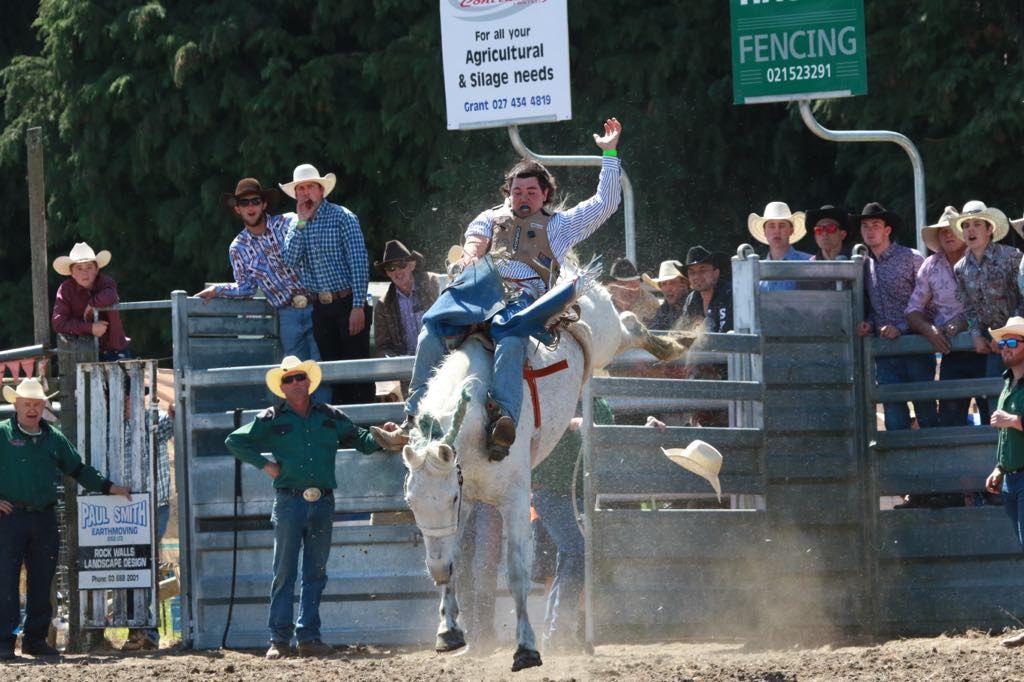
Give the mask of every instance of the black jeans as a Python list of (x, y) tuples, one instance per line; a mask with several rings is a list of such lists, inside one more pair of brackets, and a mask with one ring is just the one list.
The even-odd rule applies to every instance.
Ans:
[(59, 536), (55, 513), (52, 509), (44, 511), (17, 510), (0, 516), (0, 652), (13, 651), (15, 640), (14, 632), (20, 621), (19, 582), (21, 565), (25, 565), (27, 578), (26, 616), (22, 639), (27, 642), (39, 642), (47, 637), (52, 616), (50, 590), (58, 559)]
[[(361, 332), (353, 337), (349, 335), (349, 318), (352, 308), (353, 300), (352, 295), (325, 305), (315, 300), (313, 304), (313, 332), (323, 361), (359, 359), (369, 358), (369, 330), (372, 317), (372, 308), (368, 306), (364, 307), (365, 326)], [(354, 404), (375, 402), (375, 384), (370, 382), (357, 384), (347, 383), (336, 383), (332, 385), (332, 404)]]

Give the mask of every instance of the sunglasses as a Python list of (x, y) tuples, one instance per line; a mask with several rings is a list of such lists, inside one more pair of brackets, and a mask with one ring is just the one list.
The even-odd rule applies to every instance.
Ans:
[(839, 225), (835, 224), (827, 224), (825, 225), (815, 225), (814, 230), (815, 234), (822, 234), (824, 233), (833, 234), (837, 232), (841, 229)]
[(1017, 348), (1021, 341), (1017, 339), (1007, 339), (998, 341), (998, 345), (1000, 349), (1008, 348), (1013, 349)]
[(263, 203), (264, 201), (262, 197), (254, 197), (250, 198), (236, 198), (235, 201), (237, 206), (245, 207), (246, 206), (257, 206)]
[(384, 268), (385, 272), (392, 272), (406, 268), (407, 262), (403, 260), (398, 262), (385, 264)]
[(295, 382), (300, 382), (308, 380), (307, 374), (303, 373), (298, 373), (285, 376), (281, 379), (281, 384), (289, 384)]

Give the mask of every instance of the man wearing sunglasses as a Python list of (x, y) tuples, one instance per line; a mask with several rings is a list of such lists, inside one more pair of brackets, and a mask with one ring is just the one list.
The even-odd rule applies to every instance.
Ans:
[[(234, 193), (221, 194), (220, 204), (228, 213), (241, 219), (244, 228), (230, 244), (229, 257), (235, 283), (212, 285), (195, 294), (206, 301), (214, 297), (235, 298), (250, 298), (259, 290), (263, 292), (269, 302), (277, 311), (282, 354), (319, 360), (321, 356), (313, 332), (312, 310), (308, 289), (303, 282), (302, 271), (288, 266), (283, 257), (285, 237), (292, 214), (276, 215), (270, 213), (279, 202), (280, 192), (273, 188), (264, 189), (256, 178), (244, 178), (237, 183)], [(329, 390), (322, 388), (316, 398), (322, 401), (330, 400)]]
[(384, 296), (374, 308), (373, 321), (375, 352), (376, 357), (415, 355), (418, 335), (422, 324), (423, 315), (436, 299), (445, 282), (445, 277), (439, 274), (428, 272), (424, 269), (424, 257), (420, 252), (408, 249), (400, 240), (390, 240), (386, 244), (382, 259), (374, 263), (375, 271), (387, 276), (391, 283)]
[[(266, 373), (266, 386), (284, 402), (263, 411), (250, 423), (232, 432), (225, 441), (228, 450), (237, 458), (265, 472), (273, 481), (275, 496), (271, 518), (274, 529), (274, 578), (272, 583), (269, 621), (270, 643), (266, 658), (272, 660), (296, 654), (292, 639), (297, 639), (297, 653), (302, 656), (325, 656), (334, 650), (321, 640), (319, 603), (326, 581), (335, 507), (334, 490), (337, 486), (335, 460), (339, 448), (353, 448), (367, 455), (382, 449), (399, 450), (407, 440), (394, 423), (385, 423), (383, 429), (358, 427), (339, 409), (319, 402), (312, 397), (321, 380), (321, 369), (315, 361), (290, 356)], [(302, 557), (298, 619), (294, 619), (294, 586), (298, 573), (300, 550)], [(267, 451), (274, 457), (272, 461), (263, 456)]]
[(811, 260), (848, 260), (850, 255), (850, 250), (845, 244), (848, 233), (848, 227), (850, 219), (849, 213), (842, 209), (826, 204), (817, 209), (810, 209), (806, 212), (805, 221), (812, 231), (818, 250)]

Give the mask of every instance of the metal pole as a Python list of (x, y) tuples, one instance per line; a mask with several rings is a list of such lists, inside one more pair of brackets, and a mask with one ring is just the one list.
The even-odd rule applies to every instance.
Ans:
[(38, 127), (28, 128), (26, 135), (27, 157), (27, 176), (29, 199), (29, 218), (31, 253), (31, 269), (34, 342), (50, 348), (50, 329), (49, 300), (47, 280), (48, 263), (47, 248), (47, 229), (45, 213), (45, 187), (43, 165), (42, 129)]
[[(564, 166), (571, 167), (594, 166), (600, 167), (602, 163), (602, 156), (580, 155), (544, 155), (538, 154), (526, 147), (520, 136), (517, 125), (509, 125), (508, 130), (511, 142), (516, 152), (525, 158), (529, 158), (551, 166)], [(622, 190), (625, 230), (625, 254), (635, 265), (637, 262), (635, 240), (635, 204), (632, 186), (626, 173), (623, 169), (620, 174)]]
[(925, 213), (926, 204), (923, 162), (919, 152), (911, 140), (902, 134), (891, 131), (833, 131), (825, 128), (815, 119), (810, 107), (810, 100), (799, 100), (801, 117), (812, 133), (826, 140), (841, 142), (892, 142), (902, 147), (910, 158), (913, 170), (916, 222), (914, 227), (917, 249), (923, 254), (927, 254), (927, 249), (920, 234), (920, 227), (928, 224)]

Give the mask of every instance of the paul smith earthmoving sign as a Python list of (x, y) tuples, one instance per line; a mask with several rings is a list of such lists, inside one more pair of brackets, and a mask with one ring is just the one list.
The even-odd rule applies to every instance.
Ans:
[(867, 94), (867, 80), (863, 0), (730, 0), (734, 104), (745, 104), (819, 98), (831, 98)]
[(142, 492), (133, 494), (130, 502), (123, 497), (111, 495), (78, 496), (78, 549), (77, 564), (79, 579), (78, 589), (148, 588), (153, 586), (152, 519), (151, 494)]
[(480, 128), (571, 119), (571, 101), (569, 72), (567, 0), (440, 0), (442, 47), (448, 129)]

